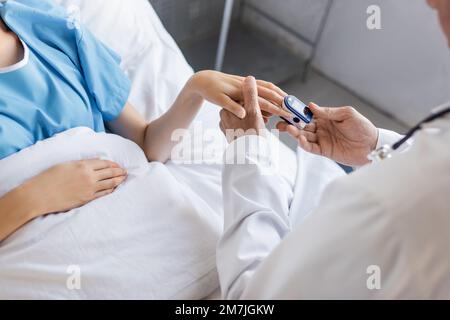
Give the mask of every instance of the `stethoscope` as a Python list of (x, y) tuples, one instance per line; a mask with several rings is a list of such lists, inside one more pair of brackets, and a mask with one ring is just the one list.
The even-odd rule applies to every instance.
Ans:
[(450, 113), (450, 107), (448, 103), (435, 109), (438, 109), (429, 116), (420, 122), (406, 133), (406, 135), (400, 140), (392, 145), (385, 145), (375, 150), (368, 155), (368, 159), (374, 162), (378, 162), (392, 157), (393, 152), (397, 150), (406, 143), (410, 139), (419, 131), (422, 130), (424, 125), (434, 121), (445, 116)]

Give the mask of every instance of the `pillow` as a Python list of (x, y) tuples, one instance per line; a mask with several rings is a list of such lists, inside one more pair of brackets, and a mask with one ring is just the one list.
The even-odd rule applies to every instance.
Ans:
[(129, 99), (138, 111), (149, 121), (153, 120), (163, 114), (172, 105), (180, 91), (193, 72), (175, 42), (165, 29), (160, 20), (148, 1), (144, 0), (54, 0), (58, 4), (64, 6), (67, 10), (70, 18), (79, 19), (102, 41), (120, 55), (122, 59), (121, 67), (132, 81), (132, 91)]

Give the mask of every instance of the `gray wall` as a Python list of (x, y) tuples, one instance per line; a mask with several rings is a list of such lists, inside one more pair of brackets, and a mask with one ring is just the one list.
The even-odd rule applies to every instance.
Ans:
[[(439, 27), (435, 13), (426, 6), (425, 0), (335, 0), (315, 61), (314, 66), (333, 79), (354, 91), (373, 104), (385, 110), (404, 122), (412, 124), (429, 111), (431, 107), (450, 100), (450, 53)], [(311, 39), (317, 31), (318, 19), (323, 11), (325, 0), (248, 0), (281, 21), (289, 20), (301, 33)], [(244, 12), (246, 22), (277, 36), (283, 44), (300, 54), (309, 55), (309, 47), (290, 36), (253, 12)], [(382, 10), (382, 30), (369, 31), (366, 26), (366, 8), (372, 4), (378, 4)]]
[[(225, 0), (149, 0), (161, 19), (166, 28), (169, 32), (180, 45), (186, 45), (218, 34), (220, 30)], [(237, 0), (235, 3), (237, 9), (241, 0)], [(238, 15), (238, 10), (234, 10), (236, 18)]]

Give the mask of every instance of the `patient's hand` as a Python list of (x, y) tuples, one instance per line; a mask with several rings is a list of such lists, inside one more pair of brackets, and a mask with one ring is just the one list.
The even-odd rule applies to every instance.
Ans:
[(369, 162), (367, 155), (376, 148), (378, 137), (378, 130), (370, 121), (359, 113), (353, 108), (349, 107), (331, 108), (324, 108), (312, 103), (309, 106), (314, 115), (314, 122), (306, 126), (305, 130), (300, 130), (284, 122), (278, 123), (277, 128), (282, 131), (286, 131), (299, 141), (299, 146), (306, 151), (329, 158), (342, 164), (353, 166), (363, 165)]
[(38, 213), (44, 214), (67, 211), (81, 206), (113, 192), (115, 188), (126, 180), (127, 172), (114, 162), (102, 160), (81, 160), (61, 164), (53, 167), (32, 179), (26, 183), (28, 190), (34, 190), (33, 194), (35, 204), (39, 207)]
[[(244, 98), (242, 90), (242, 86), (245, 78), (214, 71), (207, 70), (196, 73), (190, 81), (194, 86), (195, 90), (205, 99), (224, 108), (240, 118), (245, 117), (245, 108), (243, 108)], [(272, 115), (287, 116), (290, 115), (281, 109), (282, 101), (287, 94), (275, 85), (265, 81), (259, 80), (256, 81), (259, 97), (257, 98), (260, 107), (263, 112), (263, 116), (267, 118)]]
[(248, 77), (243, 81), (242, 91), (244, 102), (244, 107), (247, 115), (242, 119), (239, 118), (230, 112), (224, 109), (220, 113), (221, 118), (220, 127), (226, 136), (229, 143), (238, 138), (244, 135), (264, 135), (266, 129), (258, 98), (258, 90), (257, 83), (253, 77)]

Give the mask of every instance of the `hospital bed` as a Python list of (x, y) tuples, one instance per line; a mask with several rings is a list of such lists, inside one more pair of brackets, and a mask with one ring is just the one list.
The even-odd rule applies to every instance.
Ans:
[[(201, 152), (210, 147), (217, 151), (200, 163), (190, 164), (170, 162), (165, 165), (158, 163), (148, 163), (142, 151), (133, 143), (114, 135), (94, 132), (86, 128), (75, 128), (42, 142), (0, 161), (0, 196), (42, 171), (60, 162), (97, 157), (114, 160), (130, 172), (127, 181), (112, 194), (69, 212), (49, 215), (33, 220), (0, 244), (0, 299), (199, 299), (218, 296), (218, 281), (215, 259), (215, 246), (222, 231), (221, 154), (226, 144), (218, 128), (219, 119), (217, 106), (205, 104), (191, 130), (193, 136), (197, 135), (196, 128), (209, 129), (215, 137), (194, 148), (194, 152)], [(166, 31), (147, 0), (56, 0), (84, 23), (103, 41), (121, 55), (123, 69), (132, 81), (131, 102), (147, 120), (154, 120), (168, 109), (186, 81), (193, 73), (176, 44)], [(340, 172), (334, 163), (302, 153), (296, 154), (280, 143), (278, 150), (283, 163), (280, 173), (293, 188), (301, 188), (309, 200), (304, 212), (295, 218), (298, 222), (316, 204), (324, 186)], [(304, 172), (302, 181), (295, 181), (297, 172)]]

